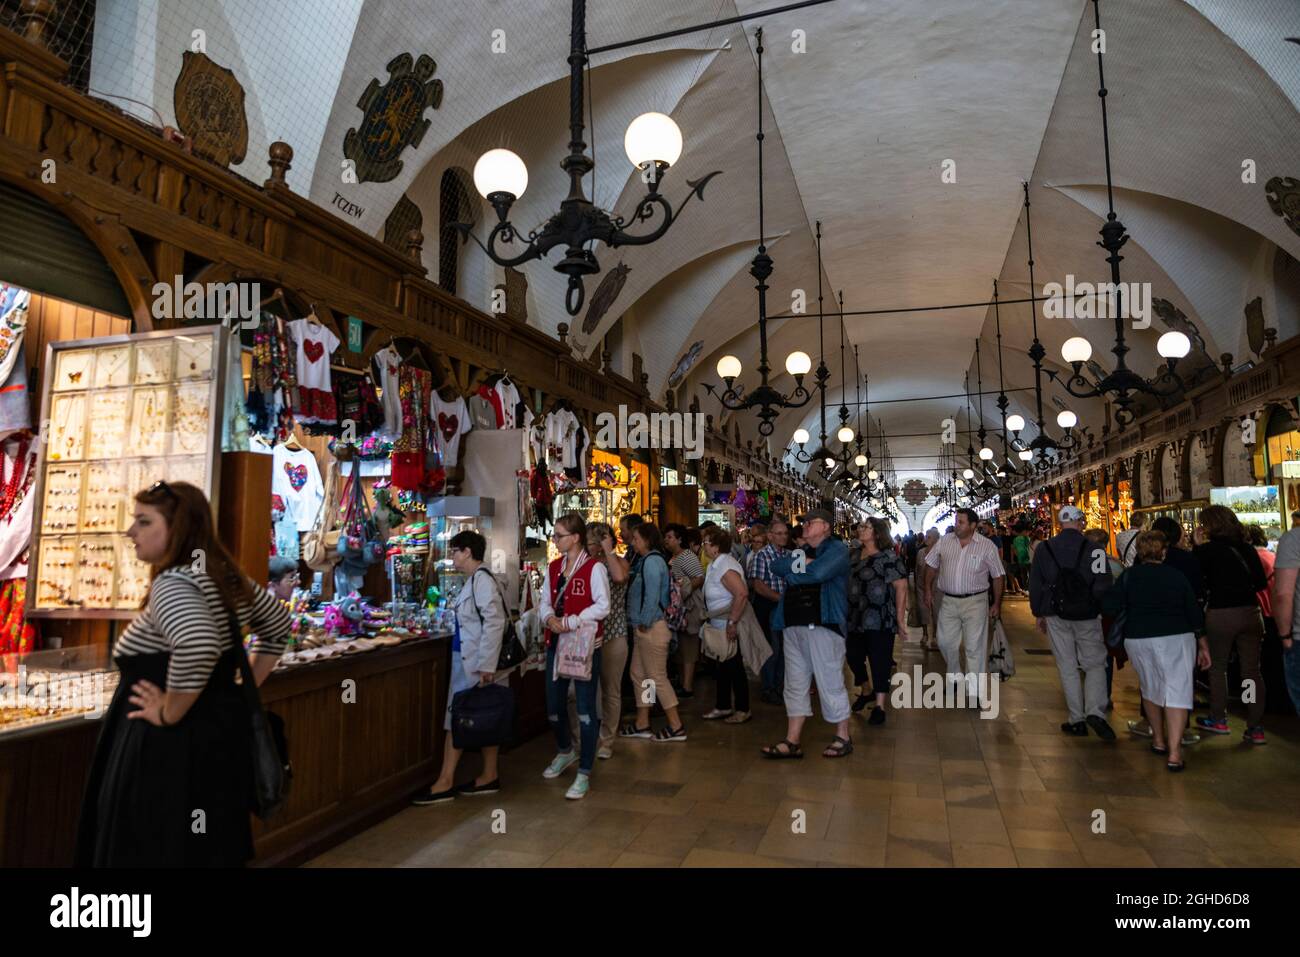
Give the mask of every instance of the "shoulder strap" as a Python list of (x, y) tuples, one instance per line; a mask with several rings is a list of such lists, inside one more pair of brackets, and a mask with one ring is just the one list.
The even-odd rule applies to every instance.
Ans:
[(1128, 556), (1135, 550), (1137, 540), (1140, 536), (1141, 532), (1139, 532), (1132, 535), (1126, 545), (1124, 550), (1125, 554), (1121, 556), (1122, 560), (1127, 562), (1129, 560)]

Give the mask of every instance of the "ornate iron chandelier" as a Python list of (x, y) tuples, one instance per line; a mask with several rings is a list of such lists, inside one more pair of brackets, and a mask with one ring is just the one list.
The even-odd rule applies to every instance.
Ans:
[(792, 436), (794, 442), (800, 447), (795, 451), (787, 448), (787, 452), (797, 461), (804, 465), (820, 461), (824, 464), (829, 457), (827, 446), (826, 419), (826, 389), (830, 374), (825, 362), (824, 345), (824, 328), (821, 241), (821, 223), (819, 219), (815, 225), (817, 257), (818, 307), (819, 333), (819, 363), (815, 376), (820, 398), (820, 440), (817, 449), (811, 452), (806, 451), (805, 446), (811, 437), (805, 428), (798, 428)]
[[(786, 370), (795, 378), (796, 388), (788, 397), (769, 384), (770, 369), (767, 346), (766, 281), (773, 271), (772, 260), (765, 247), (763, 187), (763, 141), (762, 28), (757, 33), (758, 87), (758, 131), (756, 137), (758, 144), (759, 246), (750, 271), (757, 281), (758, 301), (758, 323), (760, 343), (759, 385), (744, 395), (736, 390), (735, 381), (742, 371), (741, 361), (733, 355), (722, 356), (715, 368), (727, 387), (718, 397), (723, 407), (732, 410), (754, 409), (760, 421), (759, 431), (762, 436), (770, 436), (774, 430), (774, 421), (782, 410), (802, 407), (810, 401), (812, 395), (803, 385), (804, 376), (811, 370), (811, 361), (807, 353), (800, 351), (791, 352), (785, 363)], [(704, 384), (710, 395), (715, 394), (712, 384)]]
[[(1108, 202), (1107, 221), (1100, 231), (1102, 239), (1098, 244), (1108, 252), (1115, 308), (1115, 344), (1111, 351), (1116, 357), (1116, 365), (1113, 371), (1094, 382), (1082, 374), (1082, 368), (1092, 355), (1092, 345), (1085, 337), (1077, 336), (1066, 340), (1062, 346), (1062, 358), (1071, 364), (1074, 374), (1062, 383), (1070, 394), (1079, 398), (1111, 396), (1116, 404), (1114, 416), (1121, 432), (1137, 417), (1132, 407), (1138, 393), (1167, 398), (1186, 387), (1175, 370), (1178, 361), (1190, 352), (1190, 341), (1184, 333), (1176, 331), (1165, 332), (1157, 342), (1157, 350), (1167, 365), (1152, 382), (1127, 367), (1125, 356), (1130, 349), (1125, 343), (1120, 272), (1121, 249), (1129, 239), (1125, 226), (1118, 220), (1114, 205), (1106, 98), (1108, 94), (1104, 78), (1103, 54), (1104, 44), (1097, 44), (1097, 52)], [(1098, 0), (1093, 0), (1096, 32), (1093, 36), (1101, 35)], [(1048, 372), (1055, 382), (1056, 372)]]
[(1036, 292), (1028, 182), (1023, 182), (1029, 275), (1033, 339), (1027, 354), (1034, 363), (1037, 436), (1027, 444), (1021, 442), (1019, 433), (1025, 426), (1025, 419), (1017, 414), (1007, 419), (1007, 426), (1014, 434), (1016, 443), (1020, 445), (1019, 458), (1040, 473), (1055, 467), (1064, 451), (1074, 448), (1078, 444), (1072, 430), (1078, 421), (1077, 415), (1066, 408), (1057, 415), (1057, 423), (1064, 431), (1061, 441), (1053, 440), (1046, 431), (1043, 416), (1042, 378), (1044, 373), (1042, 361), (1047, 354), (1038, 337)]
[[(518, 255), (510, 256), (498, 249), (498, 243), (508, 245), (521, 235), (508, 218), (512, 204), (524, 193), (528, 182), (527, 167), (518, 155), (506, 149), (491, 149), (479, 158), (472, 173), (476, 188), (495, 209), (498, 219), (485, 244), (473, 234), (472, 224), (455, 224), (464, 237), (473, 239), (496, 264), (509, 268), (546, 256), (555, 246), (565, 245), (565, 257), (553, 268), (569, 277), (565, 306), (570, 315), (578, 315), (585, 298), (583, 277), (601, 271), (590, 245), (599, 242), (611, 248), (650, 244), (664, 236), (693, 196), (703, 198), (703, 188), (719, 171), (714, 171), (698, 180), (686, 182), (692, 188), (677, 210), (658, 192), (664, 174), (681, 155), (683, 142), (680, 130), (669, 116), (654, 111), (640, 115), (627, 127), (624, 144), (629, 160), (641, 173), (648, 190), (629, 217), (614, 216), (587, 199), (581, 179), (594, 168), (594, 160), (586, 154), (583, 117), (584, 95), (583, 71), (588, 61), (585, 25), (586, 0), (572, 0), (570, 67), (570, 152), (559, 164), (570, 177), (570, 189), (558, 212), (526, 236), (527, 246)], [(629, 226), (651, 223), (659, 215), (663, 218), (649, 233), (635, 234), (626, 231)]]

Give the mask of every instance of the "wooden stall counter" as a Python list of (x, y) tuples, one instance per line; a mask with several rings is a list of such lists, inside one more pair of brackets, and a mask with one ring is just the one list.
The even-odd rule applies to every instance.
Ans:
[[(254, 820), (255, 865), (297, 865), (404, 807), (412, 795), (435, 780), (440, 767), (451, 638), (444, 636), (410, 641), (398, 646), (321, 661), (272, 674), (262, 687), (264, 702), (284, 718), (295, 778), (286, 805), (267, 823)], [(76, 718), (16, 734), (0, 734), (0, 866), (71, 866), (79, 807), (101, 722)]]

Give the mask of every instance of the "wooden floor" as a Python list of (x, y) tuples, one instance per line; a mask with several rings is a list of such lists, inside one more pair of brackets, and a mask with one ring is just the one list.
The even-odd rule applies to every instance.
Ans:
[[(702, 679), (685, 713), (690, 739), (687, 743), (617, 742), (613, 760), (598, 762), (587, 799), (576, 803), (563, 799), (572, 774), (547, 782), (540, 775), (555, 751), (549, 736), (535, 740), (502, 761), (503, 792), (427, 808), (412, 807), (307, 864), (326, 867), (532, 866), (896, 866), (973, 867), (1000, 866), (1277, 866), (1300, 866), (1300, 723), (1294, 717), (1268, 720), (1269, 745), (1257, 748), (1241, 742), (1242, 717), (1230, 714), (1233, 733), (1187, 748), (1187, 772), (1171, 775), (1146, 742), (1123, 731), (1125, 719), (1138, 716), (1138, 703), (1131, 666), (1116, 674), (1111, 722), (1120, 734), (1117, 742), (1064, 737), (1058, 727), (1065, 717), (1054, 658), (1025, 652), (1046, 647), (1022, 600), (1008, 599), (1005, 617), (1017, 655), (1018, 676), (1001, 685), (1000, 716), (982, 721), (974, 711), (894, 710), (883, 729), (854, 717), (855, 754), (827, 761), (819, 755), (832, 732), (818, 717), (810, 720), (803, 741), (811, 753), (801, 761), (770, 762), (759, 757), (758, 748), (785, 735), (784, 711), (755, 700), (756, 719), (739, 727), (697, 720), (712, 704), (712, 684)], [(898, 647), (899, 669), (941, 670), (941, 657), (911, 644)], [(493, 833), (494, 812), (504, 811), (505, 833)], [(477, 773), (477, 758), (470, 755), (468, 773)]]

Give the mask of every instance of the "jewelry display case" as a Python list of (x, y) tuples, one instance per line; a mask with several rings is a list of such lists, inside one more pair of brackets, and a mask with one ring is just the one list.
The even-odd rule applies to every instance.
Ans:
[(148, 587), (149, 568), (135, 558), (134, 547), (124, 534), (134, 520), (134, 495), (158, 481), (187, 482), (201, 488), (215, 505), (218, 492), (222, 387), (228, 330), (221, 325), (48, 343), (45, 367), (53, 370), (42, 395), (41, 418), (48, 443), (43, 445), (37, 467), (33, 554), (36, 558), (33, 587), (29, 587), (26, 613), (33, 618), (131, 618), (136, 613)]
[[(455, 570), (449, 551), (448, 543), (452, 537), (461, 531), (468, 530), (478, 532), (491, 542), (495, 500), (470, 496), (448, 496), (428, 500), (427, 512), (430, 529), (430, 558), (433, 562), (442, 605), (446, 607), (453, 601), (465, 581), (465, 576)], [(489, 552), (485, 557), (485, 565), (496, 575), (502, 570), (494, 566), (493, 555)]]
[(107, 708), (117, 684), (118, 676), (106, 647), (77, 646), (32, 652), (23, 656), (21, 664), (14, 668), (0, 668), (0, 739), (27, 731), (47, 729), (50, 725), (72, 719), (94, 719), (100, 717)]

